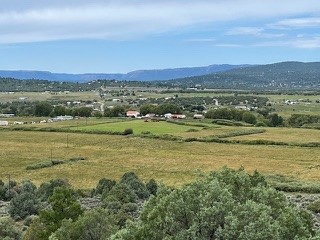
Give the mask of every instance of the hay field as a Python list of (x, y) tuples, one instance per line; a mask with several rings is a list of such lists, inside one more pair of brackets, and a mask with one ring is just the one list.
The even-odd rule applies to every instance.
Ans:
[[(279, 174), (287, 176), (292, 176), (301, 180), (320, 181), (319, 167), (320, 159), (320, 148), (309, 148), (282, 146), (273, 146), (209, 143), (168, 141), (135, 137), (72, 133), (9, 131), (0, 131), (0, 179), (6, 179), (8, 173), (12, 178), (18, 181), (29, 179), (37, 184), (55, 178), (68, 178), (73, 185), (78, 188), (93, 188), (101, 177), (119, 179), (126, 171), (134, 171), (145, 181), (153, 178), (166, 184), (177, 186), (190, 181), (196, 176), (198, 170), (207, 171), (216, 170), (226, 165), (233, 168), (243, 166), (250, 172), (257, 170), (265, 174)], [(26, 166), (51, 159), (51, 152), (53, 159), (66, 160), (70, 158), (82, 156), (87, 158), (87, 160), (35, 170), (26, 170)]]
[(245, 140), (266, 140), (280, 142), (284, 142), (296, 144), (305, 143), (316, 142), (320, 142), (320, 130), (311, 129), (295, 128), (264, 128), (267, 132), (256, 134), (233, 137), (232, 137), (228, 139)]

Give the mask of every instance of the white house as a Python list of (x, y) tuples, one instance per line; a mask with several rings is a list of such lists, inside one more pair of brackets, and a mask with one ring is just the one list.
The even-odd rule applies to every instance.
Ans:
[(168, 113), (164, 114), (164, 117), (167, 119), (171, 119), (172, 118), (172, 114), (171, 113)]
[(196, 119), (204, 119), (204, 115), (200, 114), (194, 114), (193, 118)]
[(0, 121), (0, 126), (8, 126), (8, 121)]

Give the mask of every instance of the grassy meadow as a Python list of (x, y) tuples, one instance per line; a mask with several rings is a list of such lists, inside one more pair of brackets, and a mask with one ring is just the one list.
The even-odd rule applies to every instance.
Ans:
[[(179, 186), (190, 181), (195, 178), (199, 170), (206, 172), (219, 169), (224, 166), (235, 168), (243, 166), (250, 172), (256, 170), (268, 175), (273, 175), (277, 174), (295, 178), (299, 180), (320, 182), (320, 147), (279, 146), (269, 145), (253, 145), (222, 143), (171, 141), (149, 138), (140, 138), (139, 134), (144, 131), (148, 131), (156, 135), (162, 135), (168, 133), (185, 138), (190, 137), (202, 137), (227, 134), (249, 130), (255, 127), (238, 127), (220, 126), (206, 123), (206, 127), (199, 127), (197, 123), (186, 125), (181, 125), (165, 122), (144, 122), (143, 120), (115, 121), (108, 119), (78, 119), (80, 120), (43, 124), (36, 124), (36, 128), (48, 127), (84, 130), (93, 129), (109, 131), (122, 131), (126, 128), (133, 128), (134, 135), (124, 136), (101, 134), (31, 131), (12, 131), (8, 129), (0, 130), (0, 179), (6, 179), (8, 173), (12, 178), (18, 181), (29, 179), (38, 184), (53, 178), (68, 178), (72, 184), (79, 188), (93, 188), (102, 177), (117, 179), (128, 171), (134, 171), (145, 181), (153, 178), (168, 185)], [(270, 139), (274, 141), (294, 142), (299, 143), (320, 141), (320, 131), (316, 130), (281, 128), (265, 128), (266, 132), (227, 138), (228, 139)], [(86, 157), (84, 161), (73, 162), (35, 170), (26, 170), (26, 166), (52, 160), (66, 160), (78, 157)]]
[[(166, 122), (162, 121), (149, 121), (147, 122), (141, 119), (133, 120), (117, 122), (111, 122), (103, 124), (77, 127), (77, 129), (82, 130), (90, 130), (109, 131), (113, 131), (122, 132), (126, 129), (130, 128), (134, 130), (134, 134), (140, 134), (146, 131), (156, 135), (161, 134), (175, 134), (188, 131), (191, 127), (200, 131), (202, 127), (193, 126), (179, 125)], [(75, 128), (70, 128), (73, 129)]]

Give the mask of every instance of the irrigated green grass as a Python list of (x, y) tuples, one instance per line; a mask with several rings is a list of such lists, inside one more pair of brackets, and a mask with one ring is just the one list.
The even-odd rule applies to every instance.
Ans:
[(147, 122), (143, 120), (139, 119), (140, 120), (131, 120), (119, 122), (114, 122), (103, 124), (88, 126), (81, 126), (76, 129), (83, 130), (90, 130), (109, 131), (122, 132), (126, 129), (133, 129), (134, 134), (140, 134), (147, 131), (153, 134), (174, 134), (178, 133), (185, 132), (191, 128), (196, 129), (201, 131), (202, 127), (192, 126), (181, 125), (170, 123), (163, 121), (156, 122), (150, 121)]

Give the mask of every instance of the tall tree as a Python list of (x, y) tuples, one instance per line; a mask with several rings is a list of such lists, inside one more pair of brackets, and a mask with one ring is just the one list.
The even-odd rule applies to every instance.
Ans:
[(40, 102), (35, 105), (35, 110), (34, 112), (35, 116), (49, 116), (53, 109), (53, 107), (50, 103), (46, 102)]

